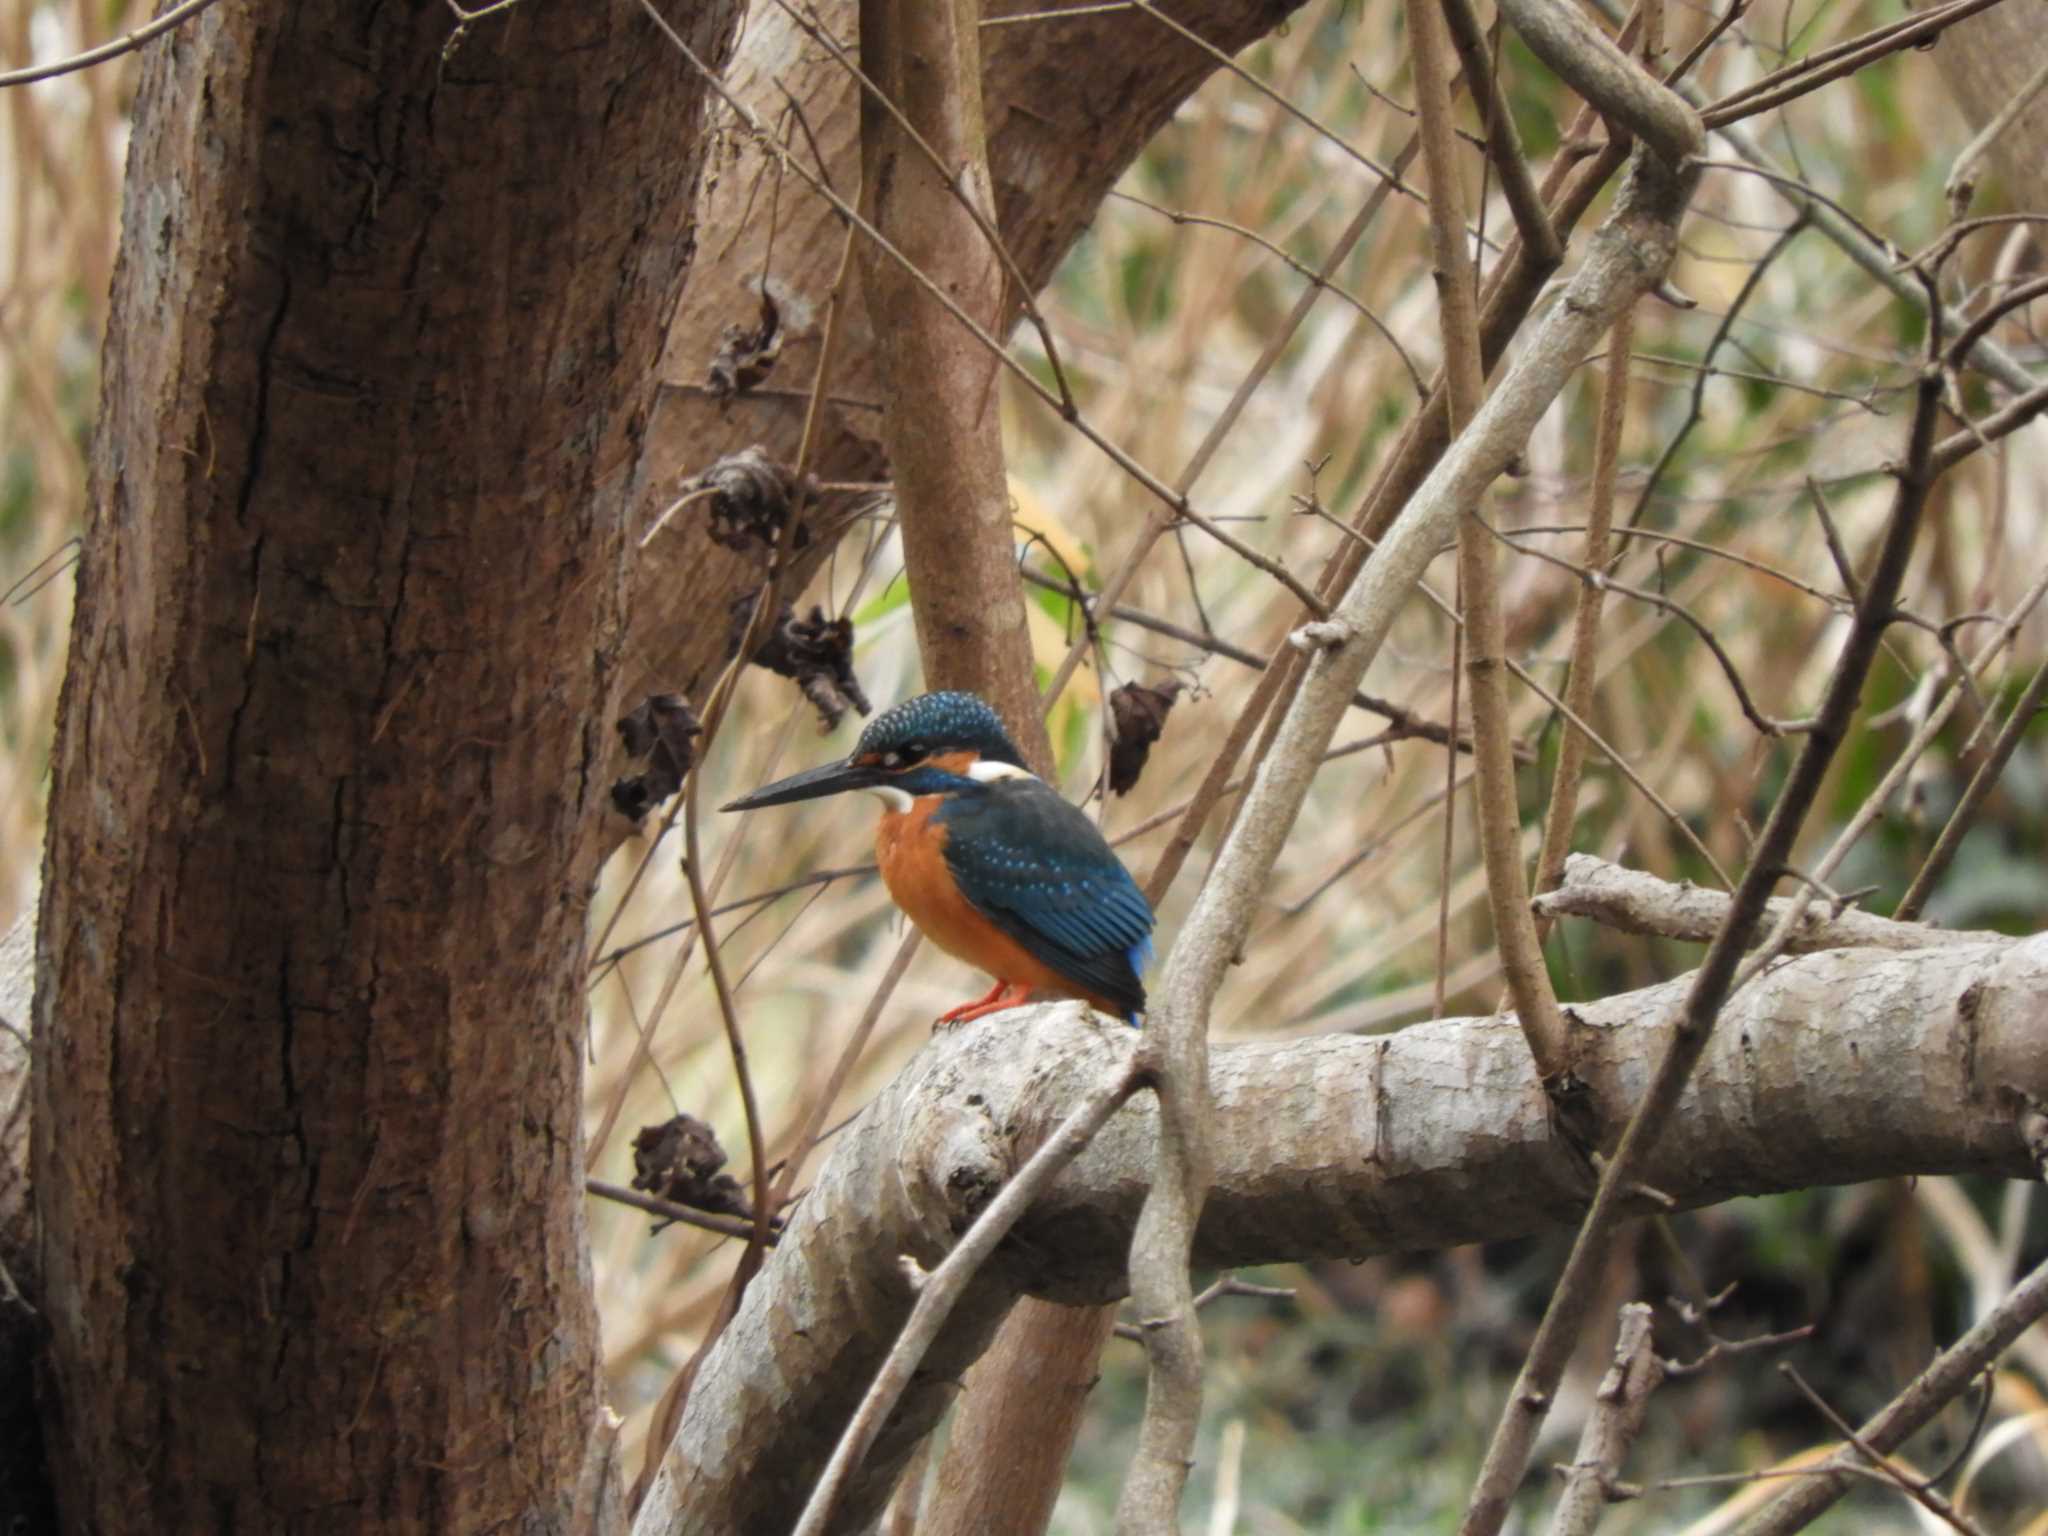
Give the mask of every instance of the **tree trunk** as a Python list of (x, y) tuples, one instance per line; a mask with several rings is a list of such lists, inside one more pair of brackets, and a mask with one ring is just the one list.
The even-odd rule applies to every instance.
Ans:
[[(298, 3), (217, 7), (150, 53), (137, 102), (74, 634), (60, 717), (40, 936), (33, 1148), (56, 1482), (69, 1531), (557, 1531), (590, 1520), (607, 1448), (583, 1222), (579, 1128), (585, 915), (599, 840), (627, 584), (624, 531), (660, 338), (690, 261), (700, 87), (635, 8), (530, 0), (459, 31), (445, 7)], [(733, 5), (688, 8), (694, 44), (715, 58), (730, 43)]]

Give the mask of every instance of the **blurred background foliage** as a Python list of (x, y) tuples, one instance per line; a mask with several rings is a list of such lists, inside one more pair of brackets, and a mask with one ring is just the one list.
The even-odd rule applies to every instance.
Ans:
[[(1817, 494), (1856, 559), (1884, 511), (1925, 325), (1754, 175), (1707, 171), (1673, 282), (1697, 307), (1649, 303), (1640, 311), (1616, 517), (1639, 526), (1612, 574), (1681, 605), (1717, 637), (1763, 715), (1811, 714), (1844, 623)], [(1413, 130), (1396, 0), (1317, 0), (1192, 99), (1124, 179), (1045, 297), (1070, 376), (1092, 420), (1169, 481), (1188, 461)], [(1929, 1178), (1911, 1184), (1796, 1192), (1642, 1225), (1615, 1263), (1607, 1302), (1731, 1293), (1706, 1326), (1661, 1307), (1659, 1343), (1684, 1359), (1723, 1339), (1813, 1326), (1806, 1341), (1722, 1360), (1662, 1390), (1627, 1475), (1650, 1492), (1610, 1515), (1610, 1530), (1720, 1532), (1769, 1484), (1659, 1486), (1660, 1480), (1764, 1469), (1829, 1438), (1776, 1366), (1786, 1359), (1851, 1419), (1873, 1409), (2048, 1250), (2048, 1213), (2031, 1188)], [(1207, 1429), (1188, 1511), (1194, 1529), (1251, 1532), (1448, 1532), (1565, 1249), (1565, 1234), (1495, 1247), (1258, 1272), (1293, 1299), (1222, 1297), (1205, 1316), (1211, 1359)], [(0, 556), (17, 588), (0, 608), (0, 890), (11, 913), (32, 900), (118, 198), (132, 60), (6, 93), (0, 125)], [(1218, 1015), (1224, 1040), (1397, 1028), (1432, 1012), (1441, 892), (1447, 892), (1446, 1009), (1483, 1013), (1500, 997), (1462, 766), (1446, 862), (1443, 750), (1407, 740), (1335, 757), (1321, 774)], [(1436, 308), (1421, 204), (1404, 190), (1386, 201), (1192, 488), (1202, 510), (1298, 572), (1314, 573), (1347, 536), (1320, 510), (1347, 520), (1436, 364)], [(772, 1154), (786, 1157), (897, 948), (899, 921), (870, 873), (870, 812), (835, 801), (702, 826), (717, 887)], [(1739, 868), (1797, 742), (1756, 731), (1699, 635), (1667, 610), (1609, 595), (1593, 724), (1669, 812), (1594, 754), (1573, 846), (1701, 885)], [(1267, 654), (1295, 616), (1278, 586), (1193, 532), (1164, 541), (1123, 600), (1154, 624), (1108, 619), (1051, 718), (1066, 791), (1091, 796), (1102, 770), (1104, 693), (1130, 681), (1190, 683), (1134, 792), (1094, 807), (1142, 877), (1249, 691), (1254, 674), (1209, 642)], [(598, 905), (588, 1095), (593, 1174), (626, 1183), (633, 1130), (685, 1108), (743, 1147), (741, 1112), (672, 845), (648, 835), (613, 859)], [(1945, 637), (1972, 660), (1993, 629), (1965, 616), (2015, 613), (2048, 566), (2040, 427), (1943, 482), (1907, 592), (1922, 625), (1897, 626), (1801, 854), (1817, 858), (1866, 804), (1954, 677)], [(1950, 219), (1941, 184), (1969, 130), (1928, 60), (1908, 52), (1748, 125), (1762, 150), (1906, 252), (1928, 245)], [(635, 1434), (716, 1308), (737, 1245), (594, 1201), (595, 1269), (617, 1399)], [(1005, 402), (1023, 562), (1058, 585), (1098, 582), (1147, 515), (1146, 494), (1062, 424), (1020, 397)], [(1995, 727), (2048, 649), (2036, 614), (1966, 693), (1830, 882), (1888, 912), (1928, 851)], [(2048, 901), (2048, 759), (2035, 726), (1927, 907), (1942, 924), (2033, 932)], [(2048, 1532), (2048, 1341), (2037, 1331), (2000, 1370), (1960, 1495), (1988, 1530)], [(1589, 366), (1488, 505), (1504, 533), (1570, 562), (1584, 518), (1599, 374)], [(921, 687), (892, 529), (879, 513), (846, 539), (813, 597), (856, 620), (858, 673), (880, 703)], [(1757, 0), (1694, 71), (1709, 98), (1900, 13), (1895, 0)], [(704, 804), (848, 748), (857, 719), (828, 739), (786, 681), (753, 674), (706, 769)], [(1054, 1528), (1071, 1536), (1105, 1531), (1142, 1398), (1141, 1354), (1114, 1343)], [(825, 1123), (853, 1112), (980, 980), (927, 950), (889, 1000)], [(1539, 682), (1561, 688), (1577, 577), (1554, 563), (1510, 555), (1501, 565), (1511, 651)], [(1698, 947), (1562, 924), (1549, 940), (1563, 997), (1595, 997), (1684, 972)], [(1434, 721), (1450, 713), (1452, 628), (1439, 610), (1413, 602), (1366, 686)], [(147, 19), (142, 2), (14, 3), (0, 9), (0, 47), (14, 61), (70, 54)], [(1510, 39), (1502, 69), (1530, 155), (1555, 155), (1576, 104)], [(1964, 306), (2041, 265), (2039, 247), (1995, 233), (1972, 240), (1949, 269), (1947, 299)], [(1554, 712), (1526, 688), (1514, 695), (1531, 853), (1559, 737)], [(1538, 1463), (1566, 1461), (1612, 1333), (1589, 1334)], [(1918, 1508), (1872, 1487), (1818, 1527), (1839, 1533), (1919, 1530)], [(1032, 624), (1045, 677), (1087, 625), (1071, 597), (1038, 590)], [(1474, 152), (1469, 181), (1484, 248), (1496, 253), (1508, 220)], [(1966, 1445), (1973, 1403), (1909, 1449), (1930, 1470)], [(1169, 943), (1214, 841), (1214, 826), (1161, 913)], [(1711, 8), (1671, 7), (1672, 57), (1710, 26)], [(2024, 362), (2044, 360), (2024, 313), (1999, 334)], [(1385, 722), (1356, 711), (1339, 744), (1377, 737)], [(1517, 1516), (1528, 1530), (1549, 1485), (1537, 1474)], [(2003, 207), (1993, 181), (1973, 211)]]

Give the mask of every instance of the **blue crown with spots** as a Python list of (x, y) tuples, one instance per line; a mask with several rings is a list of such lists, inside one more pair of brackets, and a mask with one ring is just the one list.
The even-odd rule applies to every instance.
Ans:
[(958, 691), (939, 691), (916, 696), (886, 709), (865, 727), (855, 749), (855, 758), (876, 755), (916, 745), (935, 751), (969, 748), (983, 760), (1025, 766), (995, 710), (976, 694)]

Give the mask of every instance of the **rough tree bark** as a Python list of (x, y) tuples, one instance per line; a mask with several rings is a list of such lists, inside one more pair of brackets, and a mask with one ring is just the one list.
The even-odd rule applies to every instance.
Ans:
[[(217, 7), (149, 54), (138, 97), (70, 664), (59, 723), (40, 934), (33, 1147), (56, 1481), (69, 1531), (553, 1531), (590, 1520), (609, 1450), (584, 1230), (579, 1121), (586, 901), (596, 863), (627, 589), (625, 522), (660, 339), (690, 260), (700, 84), (656, 52), (647, 19), (631, 8), (531, 0), (460, 35), (445, 7), (299, 3)], [(736, 6), (692, 6), (684, 25), (713, 57), (729, 44)]]

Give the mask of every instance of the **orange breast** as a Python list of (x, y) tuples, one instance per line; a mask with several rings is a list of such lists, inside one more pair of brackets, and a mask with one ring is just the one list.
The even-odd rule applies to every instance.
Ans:
[(878, 830), (876, 848), (881, 874), (895, 902), (927, 937), (944, 950), (1001, 980), (1064, 996), (1087, 997), (983, 916), (960, 894), (943, 857), (946, 829), (932, 818), (941, 800), (935, 796), (916, 799), (908, 811), (885, 813)]

